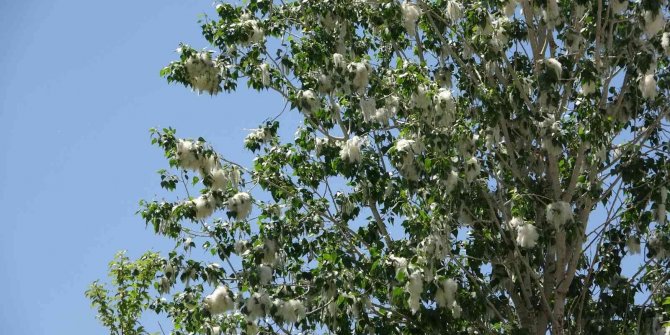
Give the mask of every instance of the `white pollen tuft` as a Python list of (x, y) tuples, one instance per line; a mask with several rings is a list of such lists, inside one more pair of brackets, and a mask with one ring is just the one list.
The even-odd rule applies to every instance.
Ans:
[(359, 163), (361, 160), (361, 147), (364, 141), (361, 137), (357, 136), (353, 136), (352, 138), (343, 143), (340, 152), (340, 157), (341, 159), (350, 163)]
[(270, 68), (268, 64), (264, 63), (260, 65), (261, 73), (261, 81), (264, 87), (265, 86), (269, 86), (271, 82), (270, 72)]
[(361, 109), (363, 114), (363, 117), (366, 122), (369, 122), (375, 119), (377, 113), (376, 106), (376, 101), (374, 97), (369, 97), (361, 99), (360, 104)]
[(346, 63), (345, 59), (343, 55), (338, 53), (336, 53), (332, 55), (333, 65), (335, 69), (343, 69), (346, 67)]
[(258, 268), (259, 282), (260, 280), (261, 285), (267, 285), (272, 280), (273, 274), (273, 270), (270, 266), (266, 265), (260, 265)]
[(240, 192), (231, 197), (228, 201), (228, 210), (235, 213), (235, 217), (238, 219), (244, 219), (248, 217), (251, 211), (252, 201), (251, 197), (248, 193), (244, 192)]
[(524, 223), (523, 219), (517, 217), (513, 217), (509, 222), (509, 226), (515, 229), (520, 226), (524, 224)]
[(435, 300), (439, 307), (446, 308), (453, 306), (455, 302), (455, 295), (459, 286), (455, 280), (450, 278), (439, 283), (436, 293)]
[(646, 34), (649, 38), (653, 37), (663, 30), (665, 25), (665, 20), (662, 12), (655, 13), (649, 10), (644, 11), (644, 23), (645, 21), (644, 29)]
[(478, 175), (479, 175), (481, 167), (479, 162), (476, 157), (472, 157), (466, 161), (465, 170), (465, 178), (468, 183), (470, 183), (475, 180)]
[(653, 74), (647, 74), (639, 79), (639, 88), (642, 93), (643, 98), (648, 99), (652, 99), (656, 97), (657, 93), (656, 80)]
[(543, 16), (544, 20), (549, 28), (553, 29), (553, 28), (561, 23), (561, 19), (560, 15), (559, 6), (557, 0), (547, 0), (546, 8), (543, 11)]
[(448, 175), (446, 180), (443, 182), (445, 187), (445, 192), (447, 193), (451, 193), (455, 188), (457, 184), (459, 179), (458, 172), (453, 170), (448, 174)]
[(559, 201), (549, 204), (546, 208), (546, 218), (547, 222), (551, 224), (555, 229), (559, 229), (563, 225), (572, 220), (573, 220), (573, 212), (570, 204), (564, 201)]
[(247, 300), (245, 304), (249, 319), (254, 320), (259, 318), (265, 316), (272, 306), (272, 303), (269, 297), (265, 291), (253, 293)]
[(321, 104), (320, 100), (317, 96), (315, 92), (311, 90), (304, 90), (299, 92), (298, 92), (297, 96), (298, 100), (298, 107), (301, 111), (307, 115), (311, 114), (319, 108), (320, 108)]
[(218, 286), (213, 293), (207, 296), (204, 300), (204, 305), (209, 311), (212, 315), (217, 315), (233, 309), (234, 305), (234, 301), (230, 294), (228, 288), (224, 286)]
[(510, 0), (505, 4), (504, 11), (503, 9), (505, 16), (509, 17), (513, 17), (518, 3), (517, 0)]
[(641, 250), (640, 244), (638, 239), (633, 237), (629, 237), (631, 238), (628, 238), (626, 244), (628, 249), (631, 254), (640, 254)]
[(347, 67), (348, 72), (353, 75), (353, 80), (352, 78), (351, 84), (354, 90), (359, 94), (363, 94), (368, 86), (369, 78), (372, 70), (369, 64), (364, 61), (359, 62), (354, 62), (350, 63)]
[(664, 50), (665, 54), (668, 56), (670, 56), (670, 32), (664, 32), (661, 39), (661, 45)]
[(610, 4), (612, 8), (612, 11), (616, 14), (621, 14), (627, 9), (628, 5), (628, 0), (610, 0)]
[(216, 201), (211, 193), (201, 195), (200, 197), (194, 199), (190, 201), (195, 210), (195, 218), (199, 220), (204, 219), (212, 215), (216, 207)]
[(516, 242), (520, 247), (525, 248), (535, 248), (539, 235), (535, 226), (531, 224), (524, 224), (517, 227), (517, 235)]
[(280, 317), (286, 322), (291, 323), (295, 323), (303, 319), (306, 315), (306, 309), (301, 301), (293, 299), (287, 301), (275, 303), (277, 307), (277, 312)]
[(421, 294), (423, 291), (423, 278), (421, 273), (418, 269), (409, 276), (409, 280), (406, 285), (406, 289), (410, 296), (408, 302), (411, 310), (413, 314), (419, 310), (421, 303)]
[(193, 89), (199, 93), (206, 92), (211, 95), (215, 95), (221, 91), (219, 86), (220, 80), (219, 73), (220, 71), (216, 63), (212, 61), (210, 52), (202, 51), (188, 58), (184, 64), (186, 70), (187, 78)]
[(416, 31), (416, 25), (418, 20), (421, 15), (421, 10), (416, 4), (406, 1), (402, 3), (401, 8), (403, 23), (403, 25), (407, 31), (411, 36), (415, 35)]
[(448, 17), (452, 22), (461, 19), (463, 16), (463, 7), (458, 1), (454, 0), (450, 0), (447, 4), (447, 15)]
[(434, 98), (434, 103), (437, 114), (436, 116), (437, 120), (437, 125), (444, 127), (450, 127), (453, 121), (453, 115), (455, 108), (455, 103), (450, 90), (444, 89), (440, 89), (438, 93)]
[(546, 64), (556, 75), (560, 80), (562, 73), (562, 64), (556, 59), (554, 58), (550, 58), (546, 60)]

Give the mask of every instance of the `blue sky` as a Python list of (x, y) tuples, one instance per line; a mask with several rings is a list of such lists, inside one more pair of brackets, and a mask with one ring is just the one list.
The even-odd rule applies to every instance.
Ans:
[(179, 0), (107, 1), (60, 0), (40, 1), (2, 1), (0, 5), (0, 140), (4, 147), (0, 152), (0, 238), (0, 287), (4, 287), (3, 302), (0, 306), (0, 321), (4, 334), (104, 334), (84, 294), (89, 282), (106, 276), (107, 264), (118, 249), (127, 249), (131, 257), (149, 249), (164, 250), (171, 246), (154, 235), (135, 214), (138, 200), (163, 196), (155, 170), (168, 167), (160, 150), (150, 145), (148, 128), (174, 126), (183, 137), (203, 136), (228, 158), (249, 164), (252, 156), (241, 147), (248, 129), (257, 127), (265, 118), (279, 112), (283, 105), (277, 96), (259, 94), (242, 88), (239, 93), (212, 98), (195, 94), (181, 86), (169, 85), (158, 75), (160, 68), (178, 56), (174, 51), (181, 40), (201, 49), (208, 45), (199, 34), (198, 14), (212, 11), (212, 1)]

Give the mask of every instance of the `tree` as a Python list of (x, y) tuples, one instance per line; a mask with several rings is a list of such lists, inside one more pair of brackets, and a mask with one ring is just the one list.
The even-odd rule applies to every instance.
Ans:
[[(175, 249), (165, 257), (149, 253), (137, 263), (155, 262), (114, 282), (142, 286), (147, 277), (153, 278), (154, 296), (124, 295), (120, 299), (170, 317), (174, 334), (273, 333), (608, 334), (647, 334), (661, 331), (670, 318), (670, 229), (666, 221), (669, 183), (670, 45), (667, 1), (507, 0), (452, 1), (286, 1), (250, 0), (241, 5), (216, 4), (217, 17), (203, 20), (202, 31), (212, 50), (196, 50), (182, 43), (179, 59), (161, 70), (166, 79), (211, 95), (235, 91), (239, 82), (256, 90), (280, 95), (305, 120), (292, 140), (276, 136), (281, 116), (271, 116), (245, 139), (245, 147), (257, 154), (252, 167), (228, 161), (203, 139), (178, 138), (174, 129), (152, 130), (152, 142), (164, 150), (171, 169), (161, 171), (161, 185), (173, 197), (163, 201), (142, 201), (139, 214), (156, 233), (175, 240)], [(106, 325), (114, 310), (100, 283), (88, 292)], [(144, 333), (137, 325), (123, 323), (111, 333)], [(636, 271), (627, 274), (621, 269), (627, 265)], [(198, 256), (197, 249), (213, 256)]]

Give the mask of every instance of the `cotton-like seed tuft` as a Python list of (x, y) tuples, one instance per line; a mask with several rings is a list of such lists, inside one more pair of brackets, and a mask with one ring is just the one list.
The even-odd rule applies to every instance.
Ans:
[(282, 319), (286, 322), (290, 323), (294, 323), (299, 321), (303, 319), (306, 315), (306, 309), (301, 301), (294, 299), (283, 302), (279, 302), (274, 305), (277, 305), (277, 312)]
[(455, 188), (458, 182), (458, 172), (453, 170), (449, 172), (449, 173), (446, 180), (444, 181), (445, 191), (447, 193), (451, 193)]
[(410, 275), (408, 283), (406, 285), (406, 289), (410, 296), (408, 302), (411, 310), (413, 314), (419, 310), (421, 301), (421, 294), (423, 291), (423, 278), (421, 273), (418, 269)]
[(217, 315), (233, 309), (234, 305), (234, 301), (229, 292), (228, 288), (224, 286), (218, 286), (213, 293), (207, 296), (204, 300), (204, 305), (209, 311), (212, 315)]
[(627, 9), (628, 5), (628, 0), (610, 0), (610, 4), (612, 8), (612, 11), (616, 14), (621, 14)]
[(546, 7), (543, 11), (544, 20), (549, 28), (553, 29), (556, 26), (560, 24), (562, 20), (561, 21), (559, 6), (557, 0), (547, 0)]
[(248, 193), (244, 192), (240, 192), (231, 197), (228, 201), (228, 210), (235, 213), (235, 217), (238, 219), (244, 219), (248, 217), (251, 211), (252, 201), (251, 197)]
[(262, 264), (258, 268), (259, 282), (260, 280), (261, 285), (267, 285), (272, 280), (273, 274), (273, 270), (270, 266)]
[(560, 80), (562, 73), (562, 65), (557, 59), (553, 58), (549, 58), (546, 62), (547, 67), (553, 71)]
[(211, 58), (211, 54), (205, 50), (189, 57), (184, 64), (185, 70), (186, 68), (187, 79), (194, 91), (199, 93), (206, 92), (211, 95), (215, 95), (221, 91), (219, 84), (221, 80), (219, 76), (220, 71), (216, 63)]
[(309, 115), (316, 111), (321, 105), (320, 99), (319, 99), (314, 91), (310, 90), (304, 90), (299, 92), (298, 92), (297, 96), (298, 100), (298, 107), (304, 114)]
[(516, 229), (518, 227), (524, 224), (524, 223), (523, 219), (517, 217), (513, 217), (509, 222), (509, 226)]
[(569, 221), (573, 220), (573, 212), (570, 204), (564, 201), (560, 201), (549, 204), (546, 208), (546, 218), (547, 222), (551, 224), (555, 229), (558, 229)]
[(421, 10), (416, 4), (406, 1), (402, 3), (401, 8), (403, 23), (403, 25), (409, 34), (412, 36), (416, 33), (416, 25), (418, 20), (421, 15)]
[(665, 26), (665, 19), (662, 12), (655, 13), (649, 9), (644, 12), (644, 23), (645, 21), (644, 29), (646, 34), (649, 38), (653, 37), (663, 30)]
[(505, 16), (509, 17), (513, 17), (518, 3), (518, 0), (509, 0), (505, 5), (503, 12), (504, 12)]
[(334, 69), (344, 69), (347, 65), (345, 59), (343, 55), (338, 53), (334, 53), (332, 57)]
[(263, 291), (252, 294), (247, 300), (245, 304), (249, 319), (254, 320), (259, 318), (265, 316), (272, 306), (272, 302), (266, 292)]
[(216, 207), (216, 201), (211, 193), (207, 193), (202, 195), (201, 196), (190, 201), (191, 204), (195, 210), (195, 218), (199, 220), (204, 219), (212, 215)]
[(271, 84), (270, 69), (269, 65), (266, 63), (264, 63), (260, 65), (261, 73), (261, 81), (263, 85), (267, 87)]
[(354, 76), (351, 82), (351, 85), (355, 91), (359, 94), (363, 94), (368, 86), (369, 78), (372, 70), (369, 64), (364, 61), (359, 62), (354, 62), (350, 63), (347, 67), (348, 72)]
[(531, 224), (524, 224), (517, 227), (517, 235), (516, 242), (520, 247), (525, 248), (533, 248), (536, 246), (539, 235), (535, 226)]
[(447, 15), (448, 17), (452, 22), (461, 19), (463, 16), (463, 7), (458, 1), (454, 0), (450, 0), (447, 4)]
[(359, 163), (361, 160), (361, 148), (364, 141), (361, 137), (357, 136), (353, 136), (352, 138), (343, 143), (340, 152), (340, 157), (341, 159), (350, 163)]
[(475, 180), (478, 175), (479, 175), (481, 167), (479, 162), (476, 157), (472, 157), (466, 161), (465, 170), (465, 178), (468, 183), (470, 183)]
[(656, 80), (653, 74), (647, 74), (641, 78), (640, 77), (639, 84), (639, 88), (642, 93), (642, 97), (646, 99), (652, 99), (656, 97), (658, 92), (657, 89)]
[(667, 56), (670, 56), (670, 32), (664, 32), (661, 39), (661, 45), (664, 51)]
[(434, 100), (435, 109), (437, 113), (436, 117), (437, 125), (444, 127), (448, 127), (452, 125), (453, 119), (453, 113), (455, 109), (455, 103), (450, 90), (444, 89), (440, 89)]
[(626, 244), (628, 249), (631, 254), (640, 254), (641, 250), (640, 244), (638, 239), (634, 237), (630, 237), (629, 239), (628, 237)]

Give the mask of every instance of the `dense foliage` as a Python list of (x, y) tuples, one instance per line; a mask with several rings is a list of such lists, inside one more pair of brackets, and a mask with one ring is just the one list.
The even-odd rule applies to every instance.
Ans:
[(160, 171), (160, 185), (170, 194), (167, 200), (142, 201), (139, 214), (156, 233), (175, 240), (175, 248), (168, 256), (149, 253), (134, 263), (123, 257), (112, 263), (111, 273), (117, 293), (96, 282), (87, 293), (112, 334), (142, 334), (140, 311), (151, 310), (169, 317), (173, 334), (265, 333), (492, 334), (661, 334), (670, 317), (670, 228), (666, 222), (669, 184), (670, 42), (667, 1), (573, 0), (388, 1), (285, 1), (249, 0), (240, 5), (216, 4), (217, 17), (204, 19), (201, 30), (212, 50), (195, 50), (182, 43), (179, 58), (161, 71), (166, 78), (206, 94), (236, 91), (239, 82), (256, 90), (280, 95), (305, 121), (291, 140), (277, 136), (281, 118), (272, 115), (245, 139), (244, 146), (257, 154), (252, 167), (228, 161), (203, 139), (178, 138), (175, 129), (152, 130), (152, 141), (164, 151), (171, 169)]

